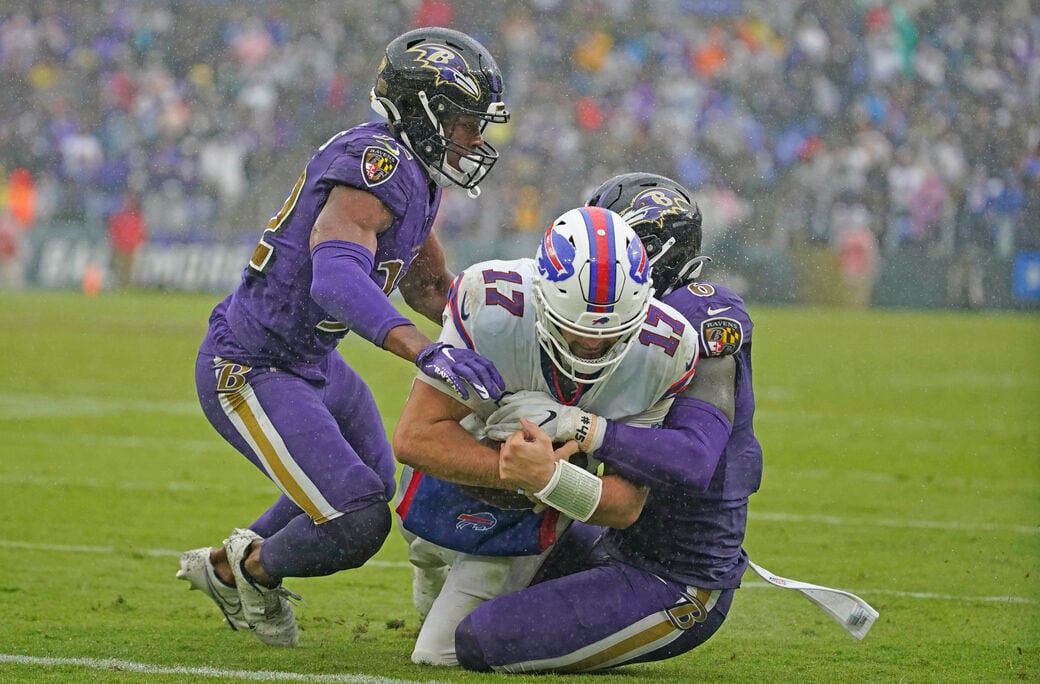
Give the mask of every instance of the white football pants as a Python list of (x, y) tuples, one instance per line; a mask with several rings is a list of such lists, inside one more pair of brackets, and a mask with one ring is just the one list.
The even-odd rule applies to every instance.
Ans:
[[(414, 663), (441, 666), (458, 666), (454, 641), (455, 629), (469, 613), (484, 602), (503, 594), (527, 588), (551, 550), (535, 556), (503, 557), (477, 556), (456, 552), (418, 537), (402, 528), (409, 545), (409, 559), (413, 566), (413, 601), (423, 621), (411, 658)], [(570, 520), (560, 525), (565, 529)]]

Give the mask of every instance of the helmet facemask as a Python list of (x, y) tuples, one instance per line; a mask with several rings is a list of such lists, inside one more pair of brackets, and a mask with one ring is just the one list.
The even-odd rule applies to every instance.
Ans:
[(683, 254), (681, 250), (672, 250), (676, 243), (676, 239), (674, 235), (661, 245), (659, 237), (653, 236), (643, 242), (647, 247), (648, 254), (652, 254), (650, 244), (655, 242), (655, 249), (649, 263), (654, 267), (653, 274), (654, 290), (657, 297), (662, 298), (686, 284), (695, 280), (700, 274), (705, 264), (712, 260), (707, 255), (698, 255), (687, 259), (688, 254)]
[[(651, 303), (648, 297), (638, 316), (620, 328), (619, 333), (612, 330), (597, 330), (594, 335), (585, 327), (576, 327), (552, 310), (548, 304), (542, 291), (536, 287), (534, 294), (535, 307), (539, 314), (536, 321), (536, 333), (538, 341), (561, 374), (576, 382), (583, 384), (594, 384), (607, 380), (631, 349), (631, 340), (638, 333)], [(562, 333), (566, 331), (576, 336), (613, 339), (612, 344), (597, 358), (584, 358), (571, 351), (570, 344)]]
[[(428, 99), (424, 90), (416, 93), (426, 122), (421, 128), (431, 131), (428, 136), (420, 140), (410, 140), (407, 130), (402, 130), (402, 136), (416, 154), (437, 184), (445, 188), (454, 184), (466, 189), (476, 188), (500, 157), (496, 148), (486, 141), (475, 147), (467, 147), (453, 140), (451, 130), (459, 119), (465, 115), (479, 118), (480, 132), (484, 131), (488, 123), (505, 123), (509, 116), (502, 103), (492, 103), (485, 113), (462, 108), (443, 95), (438, 94)], [(451, 154), (458, 155), (457, 168), (452, 165), (449, 158)]]

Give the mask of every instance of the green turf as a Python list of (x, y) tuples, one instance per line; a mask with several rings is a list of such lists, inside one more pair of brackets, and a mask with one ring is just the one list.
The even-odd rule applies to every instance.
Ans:
[[(746, 546), (757, 561), (778, 574), (855, 591), (882, 614), (868, 638), (859, 643), (797, 593), (767, 587), (750, 573), (721, 632), (697, 651), (663, 663), (625, 667), (599, 677), (513, 677), (509, 681), (682, 682), (995, 682), (1040, 680), (1040, 316), (1019, 314), (785, 309), (754, 307), (757, 426), (767, 458), (763, 488), (753, 499)], [(247, 524), (274, 499), (272, 487), (216, 436), (196, 407), (192, 379), (194, 354), (215, 296), (115, 293), (88, 299), (76, 293), (0, 293), (0, 681), (173, 682), (261, 678), (263, 672), (283, 672), (296, 681), (485, 681), (496, 677), (417, 667), (408, 658), (417, 626), (402, 541), (393, 533), (374, 562), (356, 571), (286, 583), (307, 599), (298, 612), (302, 644), (295, 650), (276, 650), (222, 627), (211, 604), (173, 579), (179, 550), (218, 542), (233, 526)], [(341, 350), (371, 382), (391, 431), (413, 375), (411, 365), (349, 338)]]

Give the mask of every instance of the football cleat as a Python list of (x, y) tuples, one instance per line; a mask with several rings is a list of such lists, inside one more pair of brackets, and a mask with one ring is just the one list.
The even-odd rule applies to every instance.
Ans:
[(224, 540), (224, 547), (235, 578), (242, 609), (242, 617), (262, 642), (270, 646), (293, 647), (298, 644), (298, 632), (295, 616), (288, 599), (301, 600), (299, 596), (281, 586), (269, 588), (258, 585), (244, 572), (243, 563), (253, 542), (263, 539), (250, 529), (235, 529), (228, 539)]
[(237, 588), (225, 584), (219, 579), (210, 560), (210, 547), (185, 551), (180, 558), (180, 567), (175, 578), (188, 581), (190, 585), (189, 589), (201, 591), (214, 601), (223, 614), (226, 622), (232, 630), (250, 631), (250, 626), (243, 617), (241, 603)]

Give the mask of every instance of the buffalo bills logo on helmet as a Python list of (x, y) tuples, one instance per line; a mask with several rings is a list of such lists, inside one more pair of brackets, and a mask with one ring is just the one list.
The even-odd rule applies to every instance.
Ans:
[(645, 221), (659, 226), (663, 226), (665, 218), (672, 215), (682, 215), (694, 211), (688, 199), (681, 194), (669, 188), (663, 187), (659, 187), (646, 190), (637, 194), (630, 205), (619, 212), (631, 226)]
[(558, 282), (566, 279), (574, 275), (574, 261), (576, 253), (575, 247), (566, 237), (550, 227), (544, 235), (538, 253), (537, 264), (539, 273), (551, 281)]
[(636, 283), (642, 284), (647, 281), (649, 273), (649, 263), (646, 251), (641, 241), (636, 239), (629, 244), (627, 249), (630, 266), (630, 270), (629, 274)]
[(408, 52), (414, 53), (418, 62), (425, 68), (434, 71), (437, 75), (435, 85), (451, 85), (457, 88), (473, 99), (479, 101), (481, 97), (480, 85), (470, 74), (470, 67), (462, 56), (455, 50), (443, 44), (435, 43), (423, 43), (410, 48)]
[(497, 523), (497, 518), (489, 512), (481, 512), (479, 513), (461, 513), (457, 516), (456, 529), (461, 530), (468, 528), (472, 528), (476, 531), (487, 531), (494, 527)]

